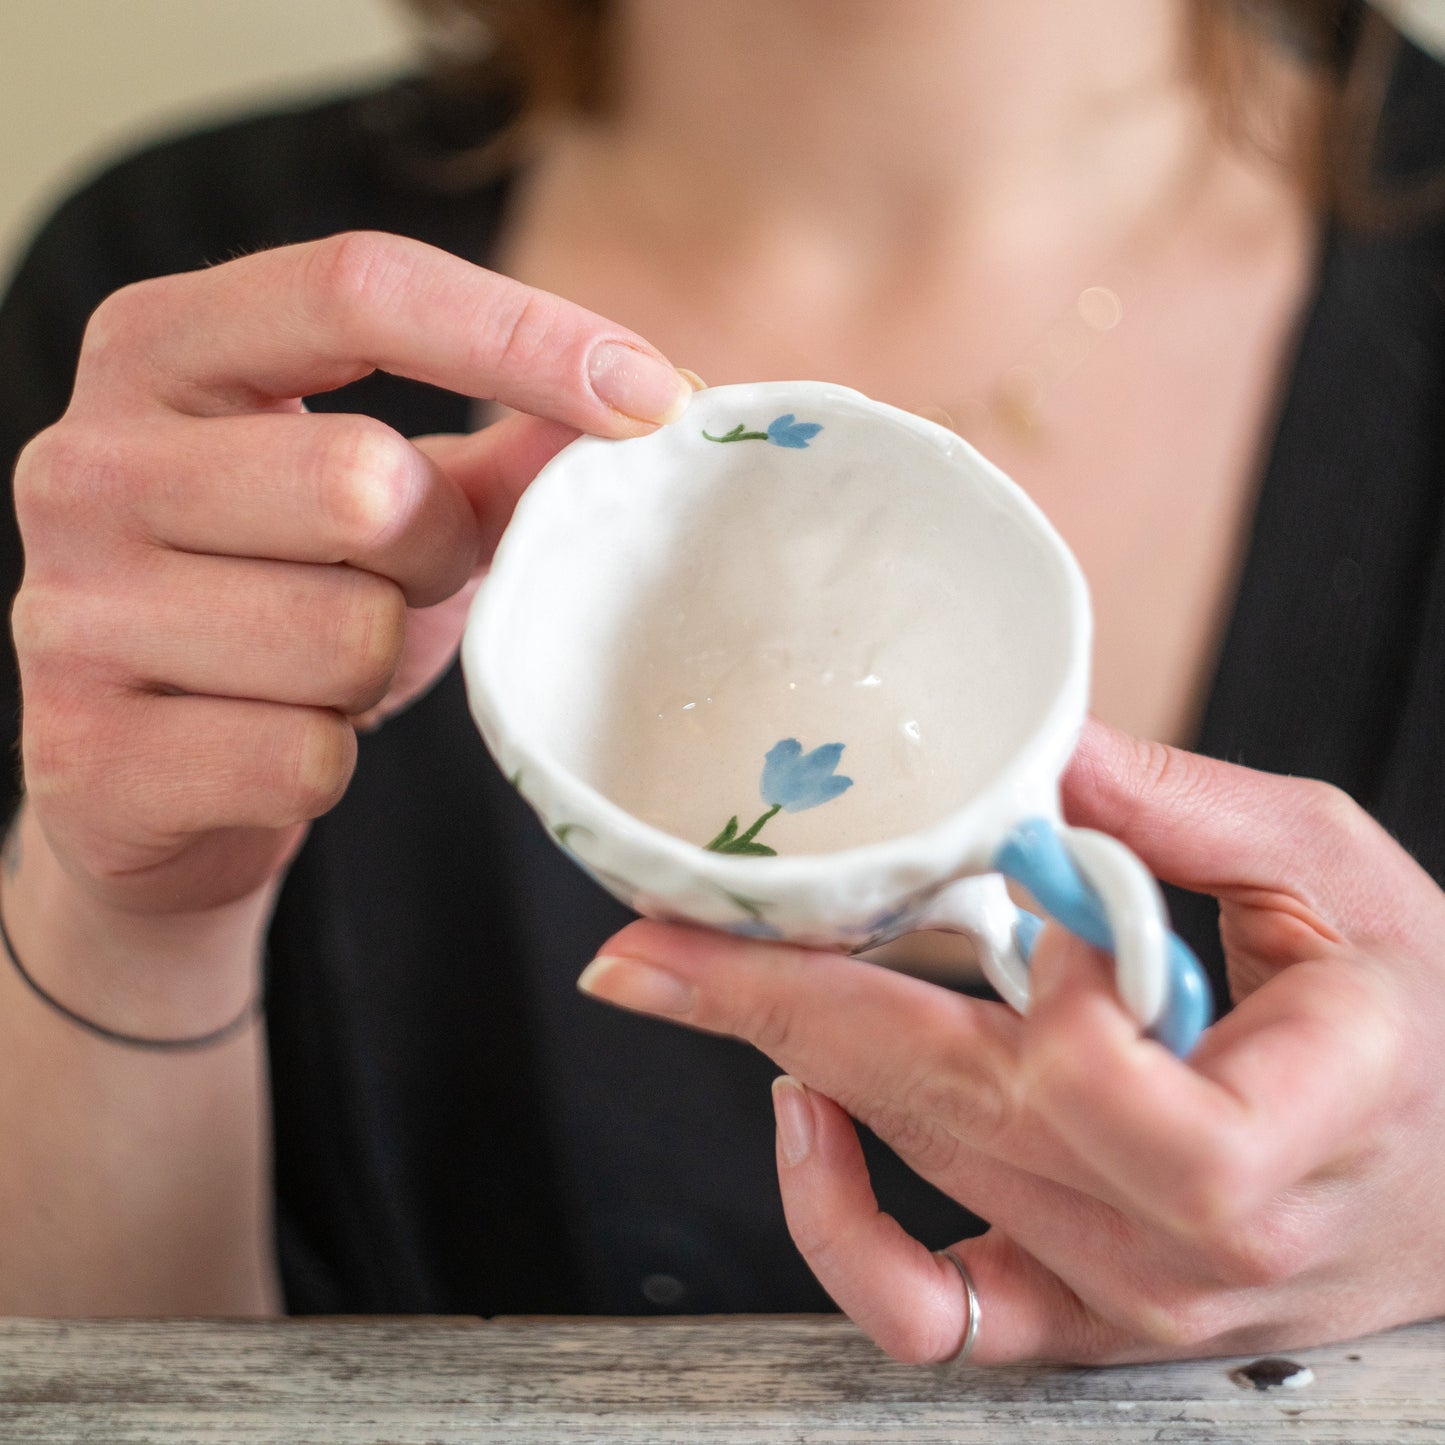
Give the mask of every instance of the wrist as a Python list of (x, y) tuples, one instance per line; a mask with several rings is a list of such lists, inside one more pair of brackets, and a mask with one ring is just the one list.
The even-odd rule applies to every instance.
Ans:
[(130, 1041), (199, 1039), (225, 1029), (224, 1038), (243, 1031), (258, 993), (262, 940), (274, 897), (274, 886), (218, 908), (179, 914), (138, 914), (115, 907), (70, 873), (50, 845), (32, 810), (23, 804), (9, 831), (0, 871), (0, 905), (12, 957), (5, 967), (30, 988), (34, 1007), (47, 1003), (60, 1024)]

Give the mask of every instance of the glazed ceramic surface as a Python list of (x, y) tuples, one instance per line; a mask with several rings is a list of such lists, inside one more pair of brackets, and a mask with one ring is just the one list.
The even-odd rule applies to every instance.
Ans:
[[(1085, 713), (1091, 625), (1086, 586), (1072, 556), (1028, 497), (952, 432), (844, 389), (815, 382), (720, 387), (697, 394), (683, 419), (639, 440), (578, 440), (545, 468), (522, 499), (468, 619), (462, 655), (474, 717), (499, 764), (575, 860), (618, 897), (644, 914), (855, 950), (924, 925), (962, 927), (987, 941), (1007, 996), (1022, 1007), (1028, 986), (1012, 941), (1017, 915), (993, 871), (995, 854), (1020, 819), (1058, 820), (1057, 782)], [(1121, 943), (1121, 986), (1143, 1022), (1158, 1017), (1166, 990), (1161, 913), (1151, 882), (1118, 884), (1098, 857), (1083, 868), (1111, 908), (1146, 916), (1144, 942)]]

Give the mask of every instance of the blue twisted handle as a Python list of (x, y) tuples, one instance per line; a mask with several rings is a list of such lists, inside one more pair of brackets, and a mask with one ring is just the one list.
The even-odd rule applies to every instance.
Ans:
[[(1050, 916), (1093, 947), (1113, 952), (1113, 935), (1102, 902), (1070, 856), (1055, 826), (1047, 819), (1035, 817), (1013, 827), (992, 858), (995, 870), (1026, 888)], [(1194, 954), (1178, 936), (1169, 932), (1167, 950), (1168, 985), (1163, 1011), (1146, 1033), (1181, 1058), (1189, 1054), (1213, 1015), (1213, 998), (1208, 979)], [(1020, 908), (1014, 941), (1023, 960), (1028, 961), (1043, 921), (1036, 916)]]

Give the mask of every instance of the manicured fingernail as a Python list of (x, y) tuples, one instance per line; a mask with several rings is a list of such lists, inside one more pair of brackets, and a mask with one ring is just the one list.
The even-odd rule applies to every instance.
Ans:
[(707, 383), (696, 373), (685, 367), (677, 368), (678, 374), (686, 380), (694, 392), (707, 389)]
[(684, 411), (694, 392), (692, 384), (665, 361), (631, 346), (615, 342), (603, 342), (592, 351), (588, 365), (590, 383), (596, 395), (608, 406), (633, 419), (660, 424), (676, 420)]
[(680, 1018), (691, 1012), (697, 1003), (697, 990), (690, 984), (660, 969), (631, 958), (603, 955), (592, 961), (579, 977), (577, 986), (584, 994), (615, 1005), (640, 1012)]
[(791, 1167), (799, 1164), (808, 1157), (814, 1144), (815, 1128), (812, 1107), (804, 1086), (789, 1075), (781, 1075), (773, 1081), (772, 1090), (779, 1146), (785, 1162)]

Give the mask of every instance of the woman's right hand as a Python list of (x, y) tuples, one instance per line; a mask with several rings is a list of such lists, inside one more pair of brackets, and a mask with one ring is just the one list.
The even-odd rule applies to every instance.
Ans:
[[(355, 233), (128, 287), (99, 307), (85, 339), (70, 409), (23, 453), (15, 483), (27, 568), (12, 620), (21, 670), (26, 801), (11, 833), (3, 874), (4, 923), (33, 980), (65, 1009), (112, 1035), (108, 1042), (41, 1004), (8, 967), (0, 975), (0, 1312), (43, 1314), (249, 1314), (276, 1309), (266, 1052), (260, 1028), (221, 1028), (249, 1018), (273, 888), (311, 820), (339, 798), (354, 766), (356, 723), (377, 721), (428, 686), (455, 653), (471, 581), (536, 468), (579, 429), (615, 436), (642, 432), (679, 410), (690, 388), (651, 348), (603, 319), (409, 240)], [(301, 401), (380, 368), (504, 404), (519, 413), (475, 435), (407, 441), (372, 418), (308, 414)], [(221, 1044), (179, 1051), (116, 1044), (207, 1039), (221, 1030)]]
[[(87, 331), (70, 409), (24, 451), (14, 479), (27, 568), (12, 618), (24, 692), (23, 755), (27, 805), (57, 860), (99, 905), (132, 914), (196, 913), (256, 894), (280, 873), (312, 820), (340, 799), (355, 763), (355, 719), (377, 720), (430, 685), (454, 654), (470, 587), (521, 491), (544, 461), (579, 430), (610, 436), (636, 435), (680, 413), (690, 388), (650, 346), (604, 319), (413, 241), (357, 232), (249, 256), (210, 269), (135, 284), (101, 305)], [(300, 398), (336, 388), (380, 368), (525, 412), (475, 435), (409, 441), (370, 417), (308, 414)]]

